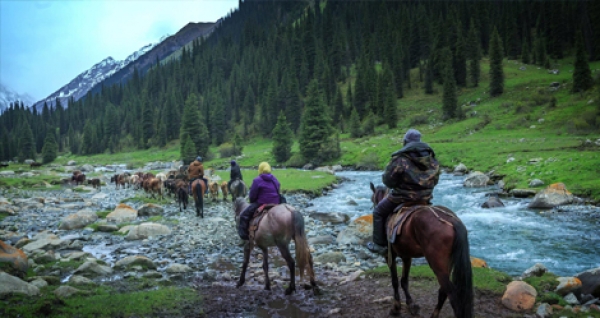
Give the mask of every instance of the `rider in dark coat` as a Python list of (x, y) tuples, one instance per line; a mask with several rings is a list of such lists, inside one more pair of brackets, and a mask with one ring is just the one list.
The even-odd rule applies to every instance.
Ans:
[(243, 178), (239, 165), (237, 165), (236, 161), (233, 160), (230, 162), (231, 166), (230, 175), (230, 179), (228, 182), (228, 188), (230, 193), (232, 192), (231, 187), (231, 183), (235, 180), (243, 180)]
[(421, 133), (414, 129), (409, 129), (403, 139), (404, 147), (392, 154), (392, 158), (382, 177), (382, 181), (390, 190), (388, 196), (381, 201), (375, 208), (373, 214), (373, 242), (368, 243), (367, 248), (375, 253), (387, 255), (387, 241), (385, 229), (388, 216), (393, 212), (396, 207), (407, 202), (425, 202), (430, 204), (434, 187), (438, 184), (440, 169), (433, 150), (428, 144), (421, 142)]

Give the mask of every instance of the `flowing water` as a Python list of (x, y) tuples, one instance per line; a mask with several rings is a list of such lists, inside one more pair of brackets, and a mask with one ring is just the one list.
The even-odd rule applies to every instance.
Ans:
[[(600, 209), (591, 207), (579, 207), (575, 206), (546, 211), (532, 210), (525, 208), (531, 199), (501, 199), (505, 204), (505, 208), (483, 209), (479, 206), (486, 201), (486, 194), (498, 189), (494, 187), (480, 188), (463, 188), (462, 183), (464, 178), (443, 173), (434, 191), (433, 204), (446, 206), (457, 213), (469, 231), (469, 236), (471, 255), (486, 260), (489, 266), (516, 276), (536, 263), (542, 263), (552, 272), (558, 275), (570, 276), (587, 269), (600, 267)], [(321, 212), (340, 212), (349, 214), (353, 219), (372, 212), (370, 199), (371, 193), (368, 183), (381, 184), (381, 172), (342, 172), (337, 175), (350, 179), (327, 195), (313, 200), (311, 209)]]

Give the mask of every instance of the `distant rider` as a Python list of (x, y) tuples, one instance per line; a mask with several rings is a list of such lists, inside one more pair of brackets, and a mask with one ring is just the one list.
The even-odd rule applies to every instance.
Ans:
[(240, 168), (237, 164), (235, 160), (233, 160), (229, 163), (231, 164), (230, 175), (230, 179), (228, 182), (228, 188), (230, 193), (232, 192), (231, 187), (231, 183), (236, 180), (243, 180), (243, 177)]
[(198, 156), (190, 165), (188, 168), (189, 185), (190, 185), (189, 193), (193, 193), (191, 191), (191, 187), (194, 181), (198, 179), (200, 179), (204, 180), (206, 187), (207, 191), (208, 189), (208, 180), (204, 178), (204, 173), (203, 160), (201, 156)]
[(367, 243), (367, 248), (372, 252), (385, 256), (387, 252), (387, 245), (386, 222), (389, 215), (393, 212), (395, 208), (407, 202), (423, 202), (430, 204), (433, 191), (439, 180), (440, 169), (433, 150), (428, 144), (421, 142), (421, 133), (414, 129), (409, 129), (403, 139), (403, 148), (393, 153), (391, 160), (382, 176), (382, 181), (390, 190), (388, 196), (378, 203), (373, 212), (373, 242)]
[(265, 204), (279, 204), (280, 200), (279, 196), (280, 184), (276, 177), (271, 174), (271, 166), (266, 162), (261, 162), (258, 169), (259, 176), (254, 179), (249, 194), (250, 204), (240, 215), (238, 234), (242, 240), (249, 240), (249, 223), (256, 209)]

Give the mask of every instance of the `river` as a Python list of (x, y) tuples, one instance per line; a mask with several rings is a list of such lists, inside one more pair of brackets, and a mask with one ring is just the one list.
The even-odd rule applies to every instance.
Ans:
[[(433, 204), (446, 206), (456, 212), (468, 229), (471, 255), (486, 260), (489, 267), (517, 276), (536, 263), (542, 263), (552, 272), (558, 275), (569, 276), (588, 269), (600, 267), (600, 209), (592, 207), (573, 206), (547, 211), (532, 210), (525, 208), (530, 199), (502, 199), (505, 204), (505, 208), (483, 209), (479, 207), (486, 199), (485, 194), (498, 189), (494, 187), (480, 188), (466, 188), (462, 186), (463, 178), (444, 173), (434, 191)], [(347, 213), (353, 219), (372, 212), (371, 208), (369, 183), (381, 184), (381, 172), (367, 172), (345, 171), (337, 174), (349, 179), (327, 195), (313, 200), (311, 209), (324, 212), (338, 212)], [(350, 200), (356, 201), (357, 205), (349, 205)]]

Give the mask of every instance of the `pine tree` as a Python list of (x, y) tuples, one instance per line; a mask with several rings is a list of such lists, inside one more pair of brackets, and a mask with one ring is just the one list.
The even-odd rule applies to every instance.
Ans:
[(468, 70), (470, 82), (473, 87), (478, 87), (479, 83), (481, 70), (480, 68), (481, 52), (481, 48), (479, 35), (472, 19), (468, 37), (468, 46), (469, 50), (468, 63)]
[(429, 95), (433, 94), (433, 60), (431, 57), (426, 64), (426, 68), (424, 86), (425, 93)]
[(362, 133), (365, 135), (373, 135), (375, 132), (375, 128), (376, 124), (375, 119), (376, 119), (374, 113), (370, 110), (363, 122), (362, 127)]
[(350, 136), (353, 138), (358, 138), (362, 136), (362, 130), (360, 121), (358, 113), (354, 107), (352, 107), (352, 111), (351, 113), (349, 125), (350, 129)]
[(528, 42), (526, 38), (524, 38), (522, 46), (521, 55), (521, 60), (523, 64), (529, 64), (530, 62), (530, 51)]
[(82, 153), (87, 155), (95, 153), (94, 152), (94, 147), (95, 133), (94, 131), (90, 120), (87, 120), (86, 122), (83, 130)]
[(58, 146), (56, 142), (54, 133), (53, 132), (50, 128), (46, 134), (46, 136), (42, 150), (42, 159), (44, 164), (49, 163), (55, 160), (57, 156), (58, 150)]
[(451, 53), (450, 49), (446, 47), (442, 50), (443, 80), (443, 96), (442, 105), (443, 117), (446, 119), (454, 118), (457, 106), (457, 99), (456, 84), (454, 74), (452, 67), (452, 60)]
[(457, 29), (457, 41), (455, 50), (454, 55), (454, 62), (453, 66), (455, 79), (458, 86), (465, 87), (467, 78), (467, 62), (465, 50), (465, 41), (461, 31), (461, 25)]
[(273, 144), (272, 152), (275, 158), (276, 162), (281, 163), (286, 162), (291, 156), (291, 151), (293, 142), (292, 137), (292, 132), (290, 128), (286, 118), (283, 112), (280, 112), (276, 125), (272, 132)]
[(147, 92), (145, 88), (142, 93), (141, 99), (142, 98), (141, 102), (142, 112), (142, 144), (144, 148), (148, 148), (150, 145), (150, 141), (154, 134), (154, 124), (153, 126), (154, 113), (151, 105), (147, 96)]
[(186, 100), (180, 130), (180, 142), (185, 140), (186, 135), (190, 137), (193, 142), (197, 153), (194, 155), (201, 155), (205, 156), (207, 155), (210, 142), (208, 130), (198, 110), (198, 99), (195, 93), (191, 93)]
[(388, 126), (389, 130), (390, 129), (396, 128), (398, 119), (396, 107), (396, 101), (395, 94), (392, 84), (386, 87), (384, 107), (384, 118), (385, 122)]
[(584, 46), (582, 32), (578, 32), (576, 39), (576, 53), (574, 65), (573, 80), (573, 84), (572, 91), (573, 93), (585, 91), (589, 89), (593, 86), (593, 80), (591, 74), (590, 68), (588, 62), (587, 53)]
[(319, 90), (319, 83), (314, 79), (308, 84), (306, 101), (304, 113), (301, 120), (301, 125), (299, 139), (300, 152), (305, 159), (319, 164), (319, 154), (322, 145), (325, 145), (328, 139), (332, 135), (331, 121), (327, 114), (323, 100), (322, 94)]
[(198, 153), (194, 144), (191, 138), (188, 134), (184, 134), (184, 136), (181, 140), (181, 145), (180, 150), (181, 160), (182, 160), (184, 164), (189, 165), (196, 157)]
[(242, 139), (239, 134), (236, 133), (233, 139), (233, 143), (234, 153), (236, 155), (242, 155), (243, 148)]
[(165, 122), (160, 122), (159, 125), (156, 138), (157, 139), (157, 143), (159, 147), (163, 147), (166, 145), (167, 141), (167, 130)]
[(494, 29), (490, 43), (490, 50), (489, 54), (490, 64), (490, 96), (494, 97), (498, 96), (502, 94), (504, 90), (504, 83), (503, 60), (503, 50), (501, 40), (499, 35), (497, 29)]
[(19, 161), (22, 162), (27, 159), (35, 159), (35, 144), (32, 130), (28, 123), (24, 122), (22, 126), (19, 141)]

